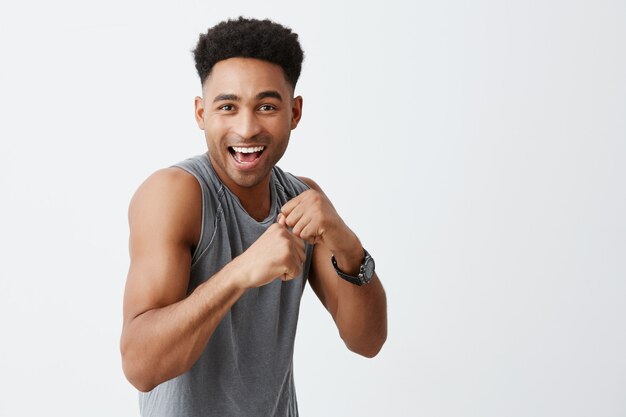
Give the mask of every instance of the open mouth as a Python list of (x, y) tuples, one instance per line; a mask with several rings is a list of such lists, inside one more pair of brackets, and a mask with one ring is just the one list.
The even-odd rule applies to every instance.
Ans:
[(257, 160), (263, 152), (266, 146), (238, 147), (232, 146), (227, 148), (231, 154), (237, 162), (245, 164), (251, 163)]

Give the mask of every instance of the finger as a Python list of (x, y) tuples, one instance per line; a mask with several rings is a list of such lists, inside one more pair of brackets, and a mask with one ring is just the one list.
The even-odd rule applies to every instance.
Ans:
[(299, 195), (290, 200), (281, 207), (280, 211), (287, 216), (292, 212), (294, 208), (298, 206), (302, 201), (304, 197), (303, 193)]
[(280, 279), (284, 282), (292, 280), (296, 277), (297, 277), (297, 275), (293, 276), (288, 273), (284, 273), (286, 274), (281, 275)]
[(300, 269), (299, 264), (292, 268), (286, 268), (284, 273), (281, 277), (284, 281), (291, 280), (295, 278), (299, 275), (300, 271)]
[(286, 219), (282, 212), (278, 214), (277, 219), (277, 223), (283, 226), (287, 225), (286, 224)]
[(295, 229), (296, 228), (290, 228), (289, 230), (291, 233), (292, 241), (299, 245), (303, 245), (304, 243), (304, 242), (298, 233)]
[(300, 220), (306, 212), (306, 204), (299, 204), (299, 205), (293, 208), (290, 213), (285, 215), (286, 217), (286, 224), (290, 227), (294, 227)]
[(319, 223), (310, 216), (306, 216), (301, 218), (297, 225), (293, 226), (293, 233), (300, 237), (302, 239), (309, 243), (314, 243), (318, 241), (321, 236), (319, 229)]
[(300, 217), (296, 223), (292, 226), (292, 233), (301, 238), (302, 238), (301, 233), (304, 228), (310, 223), (310, 219), (307, 217)]
[(321, 240), (322, 234), (314, 223), (309, 221), (301, 231), (299, 231), (299, 236), (310, 244), (314, 244)]
[(290, 234), (292, 242), (294, 242), (294, 243), (299, 249), (304, 250), (305, 241), (301, 238), (295, 233), (292, 231)]

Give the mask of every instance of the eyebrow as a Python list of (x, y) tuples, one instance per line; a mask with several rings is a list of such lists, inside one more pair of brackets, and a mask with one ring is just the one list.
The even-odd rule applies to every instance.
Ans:
[(234, 94), (219, 94), (214, 98), (213, 102), (224, 101), (241, 101), (240, 97)]
[[(266, 90), (268, 91), (263, 91), (257, 94), (255, 97), (256, 100), (261, 100), (267, 98), (273, 98), (277, 99), (282, 102), (282, 97), (278, 91), (274, 90)], [(233, 101), (240, 102), (241, 98), (235, 94), (227, 93), (223, 93), (217, 95), (213, 100), (213, 102), (226, 101)]]
[(282, 101), (282, 97), (278, 91), (272, 90), (267, 90), (269, 91), (264, 91), (259, 93), (256, 95), (256, 99), (259, 100), (266, 98), (274, 98), (280, 100), (278, 101)]

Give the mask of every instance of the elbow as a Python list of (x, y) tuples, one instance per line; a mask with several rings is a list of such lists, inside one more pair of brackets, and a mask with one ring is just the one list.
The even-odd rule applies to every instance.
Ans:
[(155, 388), (158, 384), (153, 383), (137, 366), (127, 359), (122, 358), (122, 367), (126, 378), (138, 391), (143, 392), (148, 392)]
[(153, 382), (145, 366), (142, 366), (142, 359), (128, 346), (127, 346), (122, 342), (121, 348), (122, 366), (123, 371), (126, 378), (138, 391), (144, 392), (148, 392), (155, 388), (158, 384)]
[(345, 346), (352, 352), (369, 359), (373, 358), (378, 355), (387, 339), (387, 334), (386, 330), (377, 335), (368, 337), (367, 339), (360, 343), (352, 342), (346, 339), (344, 339)]
[(131, 370), (129, 370), (127, 366), (123, 366), (125, 375), (127, 379), (138, 391), (146, 393), (152, 390), (156, 387), (156, 384), (152, 383), (146, 378), (144, 378), (139, 375)]
[(143, 393), (147, 393), (153, 390), (157, 385), (139, 381), (135, 382), (136, 383), (131, 382), (132, 385), (139, 391)]

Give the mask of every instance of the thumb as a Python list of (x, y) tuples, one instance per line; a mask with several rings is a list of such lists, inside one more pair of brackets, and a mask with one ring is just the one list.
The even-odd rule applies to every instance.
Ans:
[(279, 213), (276, 220), (279, 225), (285, 226), (286, 224), (286, 220), (285, 216), (281, 213)]

